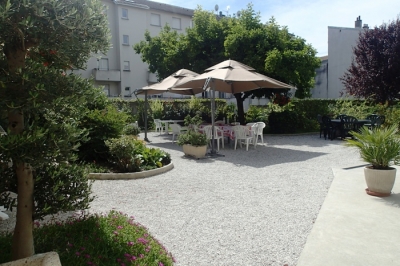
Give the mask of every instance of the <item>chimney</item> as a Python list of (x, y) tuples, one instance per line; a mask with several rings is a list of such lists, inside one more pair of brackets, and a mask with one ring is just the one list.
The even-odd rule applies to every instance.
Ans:
[(368, 24), (364, 24), (363, 27), (363, 29), (369, 29), (369, 28)]
[(361, 28), (362, 25), (362, 21), (359, 15), (356, 19), (355, 24), (355, 28)]

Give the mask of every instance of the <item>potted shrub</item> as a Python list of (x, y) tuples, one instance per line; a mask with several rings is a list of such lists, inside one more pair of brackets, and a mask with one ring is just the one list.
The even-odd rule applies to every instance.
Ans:
[(201, 158), (205, 157), (207, 150), (208, 138), (207, 140), (206, 135), (199, 132), (196, 130), (202, 121), (199, 115), (192, 117), (188, 115), (185, 119), (185, 124), (188, 128), (187, 132), (179, 135), (177, 140), (177, 144), (183, 147), (183, 152), (187, 155), (197, 158)]
[(398, 165), (400, 157), (400, 140), (399, 135), (397, 135), (398, 130), (396, 125), (386, 128), (376, 128), (371, 130), (366, 127), (362, 127), (359, 132), (352, 131), (351, 134), (356, 138), (348, 140), (345, 145), (358, 148), (361, 158), (371, 164), (364, 168), (364, 173), (367, 185), (366, 192), (370, 195), (384, 197), (390, 195), (395, 181), (396, 173), (396, 168), (390, 166), (395, 164)]

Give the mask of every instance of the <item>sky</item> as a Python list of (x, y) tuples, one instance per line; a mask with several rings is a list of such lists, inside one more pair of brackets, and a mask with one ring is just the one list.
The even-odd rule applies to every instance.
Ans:
[(328, 26), (343, 27), (353, 28), (357, 17), (360, 16), (363, 24), (367, 24), (371, 28), (387, 23), (396, 19), (400, 14), (400, 0), (394, 0), (312, 0), (256, 0), (252, 1), (234, 0), (216, 0), (212, 1), (186, 0), (152, 0), (154, 1), (191, 9), (196, 9), (199, 4), (204, 10), (215, 11), (215, 5), (218, 5), (218, 12), (222, 11), (224, 15), (234, 15), (238, 10), (246, 9), (249, 2), (253, 3), (253, 10), (260, 13), (262, 22), (266, 22), (273, 16), (278, 24), (282, 26), (288, 26), (289, 32), (306, 40), (306, 44), (311, 44), (317, 51), (317, 56), (324, 56), (328, 55)]

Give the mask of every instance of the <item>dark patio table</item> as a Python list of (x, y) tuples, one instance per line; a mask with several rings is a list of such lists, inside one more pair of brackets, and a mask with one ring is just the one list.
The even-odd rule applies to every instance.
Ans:
[[(331, 121), (332, 127), (336, 129), (335, 131), (335, 135), (331, 134), (331, 140), (339, 136), (343, 139), (345, 137), (345, 133), (343, 129), (343, 120), (339, 119), (331, 119)], [(357, 120), (357, 121), (358, 127), (362, 127), (364, 124), (368, 124), (371, 123), (371, 120), (365, 119), (359, 119), (361, 120)]]

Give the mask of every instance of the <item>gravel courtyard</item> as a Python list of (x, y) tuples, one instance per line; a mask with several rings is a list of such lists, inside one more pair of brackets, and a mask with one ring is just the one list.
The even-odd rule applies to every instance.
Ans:
[(139, 222), (148, 228), (153, 235), (160, 240), (175, 257), (178, 265), (295, 265), (306, 241), (333, 179), (332, 168), (343, 168), (363, 165), (356, 150), (343, 146), (344, 141), (336, 140), (332, 141), (319, 138), (319, 134), (282, 136), (264, 135), (264, 145), (250, 146), (248, 153), (244, 148), (234, 151), (231, 145), (225, 143), (225, 149), (219, 150), (225, 157), (209, 158), (197, 160), (185, 157), (181, 147), (171, 142), (171, 136), (149, 133), (150, 146), (160, 148), (171, 154), (174, 169), (164, 174), (143, 179), (114, 181), (107, 180), (94, 182), (93, 191), (97, 198), (92, 204), (90, 212), (107, 212), (113, 208), (133, 216)]
[(93, 186), (94, 192), (98, 197), (92, 205), (92, 211), (107, 212), (111, 207), (133, 216), (141, 223), (149, 228), (150, 232), (160, 240), (175, 257), (178, 265), (295, 265), (304, 245), (333, 179), (332, 168), (342, 168), (356, 166), (362, 164), (356, 151), (343, 146), (344, 142), (339, 140), (332, 141), (320, 139), (318, 134), (290, 136), (264, 136), (264, 145), (249, 148), (248, 152), (243, 148), (235, 151), (229, 144), (219, 151), (224, 157), (195, 160), (184, 157), (181, 147), (171, 142), (171, 136), (149, 133), (150, 146), (160, 148), (170, 153), (174, 166), (173, 170), (161, 175), (139, 180), (121, 181), (96, 181)]

